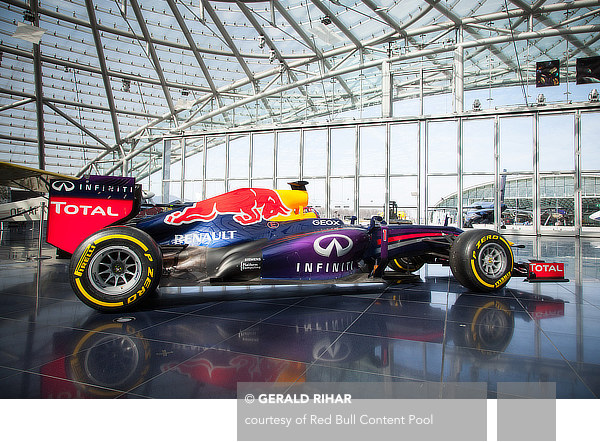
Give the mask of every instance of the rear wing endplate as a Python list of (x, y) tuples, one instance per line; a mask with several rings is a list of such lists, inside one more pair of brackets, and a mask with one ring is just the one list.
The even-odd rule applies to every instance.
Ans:
[(49, 188), (49, 200), (47, 242), (69, 253), (73, 253), (77, 247), (85, 238), (103, 228), (118, 223), (122, 223), (134, 216), (139, 208), (141, 189), (136, 189), (135, 178), (131, 177), (118, 177), (89, 175), (77, 180), (51, 180)]

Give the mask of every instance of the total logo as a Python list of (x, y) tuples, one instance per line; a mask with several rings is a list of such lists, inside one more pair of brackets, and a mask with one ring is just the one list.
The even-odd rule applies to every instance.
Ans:
[(81, 214), (87, 216), (92, 216), (97, 215), (104, 216), (119, 217), (119, 213), (113, 213), (113, 209), (111, 206), (107, 206), (106, 209), (101, 206), (84, 205), (68, 204), (64, 201), (51, 201), (49, 205), (53, 206), (57, 215), (65, 214), (68, 215), (76, 215)]
[(314, 251), (319, 255), (325, 257), (331, 257), (332, 253), (339, 258), (349, 253), (352, 249), (354, 244), (351, 238), (345, 235), (339, 234), (330, 234), (319, 237), (315, 240), (313, 244)]
[(550, 263), (548, 264), (544, 263), (542, 264), (536, 263), (532, 264), (530, 264), (531, 271), (538, 272), (564, 272), (564, 264), (560, 263)]

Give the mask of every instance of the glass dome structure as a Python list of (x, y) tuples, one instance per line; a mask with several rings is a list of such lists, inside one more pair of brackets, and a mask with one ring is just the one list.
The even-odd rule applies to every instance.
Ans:
[[(536, 105), (528, 89), (535, 85), (535, 61), (559, 59), (562, 84), (575, 81), (575, 58), (595, 56), (600, 48), (600, 9), (598, 1), (382, 0), (281, 0), (257, 1), (154, 0), (0, 0), (0, 160), (76, 175), (84, 173), (126, 173), (140, 176), (153, 170), (162, 162), (161, 140), (173, 136), (298, 124), (389, 117), (400, 114), (423, 115), (423, 97), (453, 94), (444, 111), (462, 113), (470, 91), (488, 91), (483, 109), (503, 103), (502, 88), (514, 86), (522, 92), (503, 104), (526, 106)], [(568, 85), (566, 96), (558, 99), (569, 103)]]

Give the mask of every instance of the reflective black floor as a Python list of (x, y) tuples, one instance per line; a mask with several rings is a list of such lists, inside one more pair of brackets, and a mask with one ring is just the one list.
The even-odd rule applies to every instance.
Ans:
[[(242, 293), (245, 288), (164, 289), (143, 311), (121, 314), (99, 314), (76, 300), (67, 280), (67, 261), (26, 259), (34, 254), (5, 247), (0, 252), (0, 398), (149, 398), (234, 398), (239, 381), (362, 381), (399, 382), (409, 380), (487, 382), (489, 397), (494, 399), (497, 381), (556, 381), (558, 398), (597, 398), (600, 393), (600, 239), (546, 238), (536, 241), (528, 237), (511, 238), (526, 247), (517, 251), (517, 259), (536, 257), (565, 262), (568, 283), (531, 284), (514, 277), (506, 290), (491, 296), (471, 293), (456, 283), (448, 268), (430, 265), (422, 269), (417, 277), (386, 286), (374, 285), (268, 288)], [(202, 302), (201, 294), (241, 295), (272, 296), (268, 299)]]

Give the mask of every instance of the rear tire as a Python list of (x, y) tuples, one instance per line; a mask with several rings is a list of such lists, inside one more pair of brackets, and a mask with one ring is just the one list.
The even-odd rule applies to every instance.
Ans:
[(476, 229), (463, 232), (452, 245), (449, 258), (451, 270), (455, 278), (464, 286), (472, 290), (482, 292), (490, 292), (504, 287), (509, 281), (513, 271), (514, 259), (510, 245), (506, 239), (496, 232), (491, 230)]
[(87, 305), (99, 311), (107, 312), (124, 311), (137, 305), (150, 295), (158, 285), (162, 271), (162, 257), (159, 247), (149, 235), (137, 228), (119, 226), (103, 229), (87, 238), (79, 246), (72, 256), (69, 272), (71, 285), (78, 298)]

